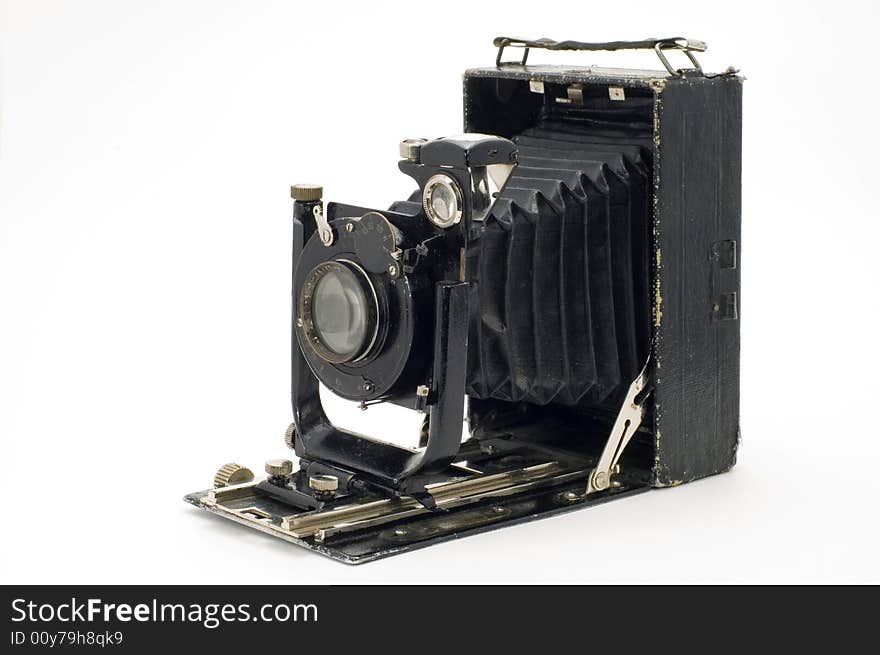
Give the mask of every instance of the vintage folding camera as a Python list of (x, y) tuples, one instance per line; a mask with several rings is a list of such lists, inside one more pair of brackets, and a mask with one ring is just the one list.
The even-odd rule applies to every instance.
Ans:
[[(323, 201), (319, 185), (293, 185), (292, 422), (285, 439), (297, 459), (269, 460), (263, 480), (239, 464), (227, 464), (217, 472), (212, 489), (187, 495), (188, 502), (237, 522), (349, 563), (363, 562), (453, 538), (589, 506), (653, 488), (673, 486), (727, 470), (734, 465), (739, 436), (740, 192), (742, 79), (733, 68), (717, 75), (703, 72), (695, 56), (706, 44), (681, 38), (603, 43), (498, 38), (495, 66), (468, 70), (464, 77), (464, 135), (428, 140), (411, 138), (400, 143), (399, 171), (413, 179), (415, 192), (385, 209)], [(363, 435), (332, 425), (322, 406), (318, 385), (360, 404), (392, 403), (425, 414), (420, 434), (407, 449), (382, 441), (383, 434)], [(665, 71), (527, 65), (533, 49), (562, 50), (653, 49)], [(523, 48), (517, 62), (502, 59), (508, 48)], [(676, 70), (669, 58), (687, 56), (689, 67)]]

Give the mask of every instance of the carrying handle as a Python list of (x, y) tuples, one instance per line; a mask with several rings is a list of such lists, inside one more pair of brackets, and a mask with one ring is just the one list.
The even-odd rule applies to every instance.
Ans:
[[(653, 49), (670, 75), (677, 77), (682, 76), (682, 71), (671, 66), (663, 51), (672, 49), (681, 51), (688, 57), (698, 75), (704, 73), (693, 52), (706, 52), (707, 44), (702, 41), (680, 37), (658, 39), (654, 38), (637, 41), (619, 41), (591, 43), (568, 40), (564, 41), (555, 41), (546, 38), (531, 40), (506, 37), (496, 37), (492, 44), (498, 48), (496, 59), (496, 66), (513, 65), (526, 65), (530, 49), (585, 51), (604, 51)], [(505, 47), (519, 47), (524, 49), (523, 55), (520, 61), (502, 61), (502, 55)]]

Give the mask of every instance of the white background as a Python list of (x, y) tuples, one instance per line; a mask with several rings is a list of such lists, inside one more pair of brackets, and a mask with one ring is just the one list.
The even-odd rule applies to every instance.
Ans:
[[(872, 412), (878, 405), (878, 154), (877, 18), (870, 2), (513, 2), (490, 3), (94, 1), (62, 2), (0, 1), (0, 485), (0, 582), (62, 583), (661, 582), (879, 581), (880, 435)], [(215, 468), (229, 460), (259, 469), (266, 458), (286, 454), (281, 435), (289, 421), (290, 182), (323, 182), (328, 199), (382, 207), (409, 194), (411, 182), (396, 170), (398, 140), (407, 136), (442, 136), (461, 131), (461, 72), (495, 61), (491, 38), (498, 35), (599, 40), (685, 35), (708, 40), (705, 67), (718, 71), (733, 63), (746, 74), (744, 133), (742, 443), (739, 465), (729, 474), (439, 546), (360, 567), (345, 566), (198, 511), (182, 502), (183, 493), (209, 487)], [(352, 415), (377, 437), (410, 438), (420, 417), (377, 410)], [(655, 67), (651, 53), (612, 54), (534, 53), (533, 61)]]

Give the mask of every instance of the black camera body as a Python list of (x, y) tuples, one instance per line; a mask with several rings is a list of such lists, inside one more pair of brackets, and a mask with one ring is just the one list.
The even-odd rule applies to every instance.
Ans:
[[(364, 561), (463, 534), (584, 506), (654, 487), (671, 486), (727, 470), (734, 464), (739, 435), (739, 340), (740, 148), (742, 79), (731, 69), (719, 75), (704, 74), (693, 53), (706, 49), (703, 42), (671, 39), (595, 44), (498, 38), (496, 67), (468, 70), (464, 77), (465, 135), (402, 141), (399, 168), (418, 186), (410, 197), (379, 209), (323, 201), (321, 187), (295, 184), (293, 234), (292, 423), (285, 438), (299, 459), (268, 462), (266, 479), (255, 483), (249, 470), (231, 463), (218, 472), (214, 489), (187, 497), (192, 503), (350, 563)], [(333, 425), (321, 406), (320, 385), (363, 407), (387, 401), (425, 414), (417, 448), (403, 448)], [(530, 49), (556, 50), (653, 48), (667, 72), (526, 65)], [(665, 54), (674, 49), (689, 57), (693, 68), (673, 70)], [(523, 47), (524, 57), (514, 64), (501, 61), (505, 47)], [(466, 416), (470, 434), (462, 441), (462, 418)]]

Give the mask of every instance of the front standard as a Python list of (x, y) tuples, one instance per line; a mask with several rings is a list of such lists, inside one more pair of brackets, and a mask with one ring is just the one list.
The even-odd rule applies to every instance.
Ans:
[[(292, 459), (268, 460), (262, 480), (244, 466), (229, 463), (217, 471), (212, 489), (187, 495), (186, 501), (240, 523), (349, 563), (363, 562), (456, 537), (595, 504), (656, 487), (672, 486), (727, 470), (734, 464), (739, 437), (740, 195), (741, 79), (732, 68), (720, 74), (704, 73), (695, 56), (706, 44), (681, 38), (602, 43), (498, 38), (496, 65), (464, 73), (464, 135), (434, 139), (406, 139), (400, 143), (399, 171), (413, 180), (415, 191), (384, 209), (324, 201), (320, 185), (293, 185), (292, 422), (284, 438)], [(390, 402), (425, 416), (408, 449), (336, 426), (327, 418), (319, 393), (320, 386), (363, 407)], [(665, 71), (527, 65), (530, 50), (615, 50), (653, 49)], [(669, 60), (686, 56), (690, 68), (674, 69)], [(503, 59), (515, 47), (522, 55), (516, 62)]]

